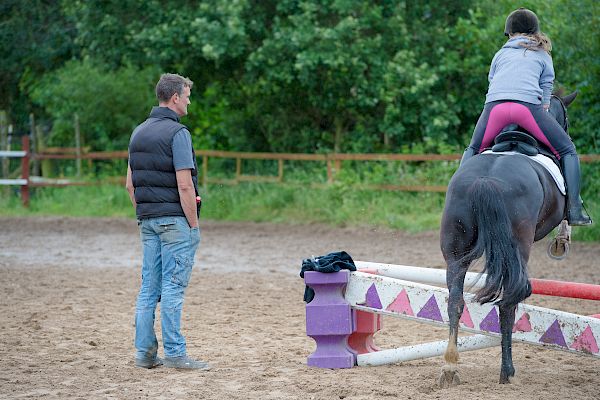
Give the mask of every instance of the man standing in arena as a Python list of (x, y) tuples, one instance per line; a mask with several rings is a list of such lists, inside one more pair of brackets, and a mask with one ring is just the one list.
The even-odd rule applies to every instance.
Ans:
[[(192, 359), (187, 355), (185, 339), (181, 333), (180, 324), (185, 291), (191, 275), (195, 255), (200, 239), (198, 220), (199, 214), (199, 203), (196, 159), (188, 129), (180, 123), (180, 117), (186, 115), (193, 81), (176, 74), (163, 74), (156, 86), (156, 95), (160, 105), (153, 107), (148, 119), (133, 130), (130, 142), (126, 187), (136, 212), (143, 249), (142, 281), (136, 305), (135, 324), (135, 366), (145, 368), (151, 368), (161, 365), (165, 367), (208, 370), (210, 366), (205, 362)], [(159, 300), (161, 304), (161, 323), (164, 352), (164, 360), (157, 356), (158, 344), (154, 329), (155, 311)]]

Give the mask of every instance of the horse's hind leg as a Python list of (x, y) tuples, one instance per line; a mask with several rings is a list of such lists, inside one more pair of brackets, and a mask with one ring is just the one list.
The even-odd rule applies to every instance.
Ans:
[(502, 360), (499, 383), (502, 384), (510, 383), (515, 374), (515, 370), (512, 359), (512, 331), (514, 324), (516, 308), (516, 305), (507, 306), (499, 305), (499, 311), (500, 325), (502, 338), (501, 342), (502, 352)]
[(442, 367), (442, 371), (439, 380), (439, 387), (446, 388), (460, 384), (457, 365), (458, 367), (459, 356), (457, 344), (459, 321), (464, 309), (464, 303), (463, 292), (465, 276), (470, 263), (449, 262), (447, 272), (447, 283), (449, 291), (448, 309), (449, 323), (449, 339), (447, 348), (444, 357), (446, 364)]
[[(519, 303), (531, 295), (531, 286), (527, 282), (527, 290), (516, 297), (501, 300), (499, 307), (500, 329), (502, 338), (501, 342), (502, 354), (502, 360), (499, 383), (504, 384), (514, 382), (515, 369), (513, 365), (512, 354), (512, 332), (515, 320), (516, 308)], [(529, 258), (534, 235), (533, 229), (522, 229), (518, 232), (519, 244), (519, 253), (521, 260), (520, 266), (521, 270), (520, 272), (527, 277), (527, 265)], [(533, 224), (528, 225), (533, 227)]]

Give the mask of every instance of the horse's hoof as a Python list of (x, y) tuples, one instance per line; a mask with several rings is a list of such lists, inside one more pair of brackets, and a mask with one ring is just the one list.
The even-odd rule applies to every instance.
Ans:
[(520, 380), (513, 375), (514, 376), (502, 376), (501, 374), (499, 382), (501, 384), (520, 384)]
[(438, 382), (439, 387), (445, 389), (454, 386), (460, 385), (460, 381), (457, 370), (456, 366), (450, 365), (445, 365), (442, 369)]

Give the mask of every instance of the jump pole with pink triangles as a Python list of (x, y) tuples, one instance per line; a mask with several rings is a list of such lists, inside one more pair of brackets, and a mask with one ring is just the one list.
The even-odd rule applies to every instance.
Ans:
[[(326, 368), (349, 368), (355, 366), (380, 365), (438, 356), (445, 352), (447, 344), (446, 340), (380, 351), (373, 342), (373, 336), (381, 327), (380, 315), (387, 315), (434, 325), (447, 326), (448, 319), (447, 312), (448, 293), (447, 289), (431, 285), (445, 286), (445, 270), (363, 262), (355, 262), (358, 268), (370, 273), (342, 271), (334, 273), (305, 272), (305, 282), (315, 290), (315, 297), (306, 307), (307, 335), (315, 340), (317, 348), (308, 358), (308, 365)], [(560, 311), (521, 303), (517, 309), (512, 340), (600, 358), (600, 319)], [(459, 337), (458, 344), (459, 351), (469, 351), (500, 345), (499, 308), (490, 304), (481, 305), (473, 300), (473, 295), (465, 292), (465, 308), (460, 321), (460, 330), (475, 335)], [(532, 280), (533, 293), (549, 295), (600, 300), (600, 285), (593, 285), (554, 281)], [(465, 290), (477, 288), (486, 278), (475, 273), (468, 273), (465, 283)]]

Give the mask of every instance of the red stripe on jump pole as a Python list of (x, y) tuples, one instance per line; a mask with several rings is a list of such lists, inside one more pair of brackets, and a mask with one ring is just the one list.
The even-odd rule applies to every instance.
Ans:
[(554, 296), (572, 298), (591, 300), (600, 300), (600, 285), (587, 284), (581, 283), (567, 282), (539, 279), (530, 279), (532, 286), (532, 293), (540, 295)]

